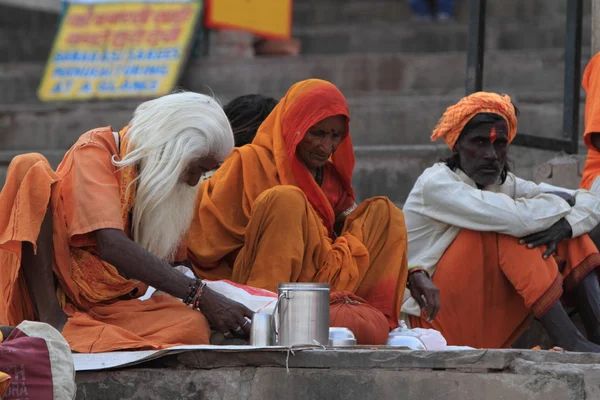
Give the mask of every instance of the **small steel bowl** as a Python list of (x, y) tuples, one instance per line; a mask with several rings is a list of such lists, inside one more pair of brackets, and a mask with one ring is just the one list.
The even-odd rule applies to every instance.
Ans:
[(356, 346), (357, 342), (355, 337), (353, 333), (350, 329), (341, 327), (330, 327), (329, 330), (329, 346), (335, 347)]
[(419, 339), (417, 337), (396, 335), (391, 333), (388, 338), (386, 345), (388, 346), (401, 347), (405, 347), (409, 348), (413, 350), (426, 350), (424, 343)]

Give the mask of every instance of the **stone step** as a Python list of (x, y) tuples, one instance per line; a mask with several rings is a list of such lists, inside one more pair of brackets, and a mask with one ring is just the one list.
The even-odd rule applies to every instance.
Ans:
[[(444, 22), (426, 23), (415, 21), (406, 21), (396, 24), (371, 23), (358, 25), (338, 26), (340, 25), (299, 28), (295, 29), (294, 36), (301, 40), (303, 54), (377, 53), (388, 52), (405, 52), (422, 53), (452, 51), (466, 51), (468, 43), (468, 27), (466, 23), (449, 21)], [(534, 23), (509, 20), (490, 22), (486, 29), (486, 50), (565, 48), (565, 19), (547, 18)], [(589, 46), (591, 41), (591, 20), (589, 16), (584, 18), (582, 42), (584, 46)]]
[(59, 17), (57, 12), (51, 12), (0, 4), (0, 62), (4, 62), (17, 60), (22, 61), (45, 61), (52, 45), (59, 21)]
[[(461, 51), (435, 54), (405, 54), (401, 53), (371, 54), (306, 55), (296, 58), (264, 58), (231, 60), (206, 60), (191, 62), (184, 73), (179, 87), (193, 91), (211, 91), (220, 96), (259, 93), (281, 96), (294, 82), (309, 78), (319, 78), (331, 81), (344, 92), (412, 94), (463, 94), (466, 76), (466, 54)], [(563, 91), (564, 73), (564, 49), (548, 49), (535, 51), (522, 50), (494, 51), (486, 53), (484, 68), (484, 86), (486, 90), (513, 93), (527, 91), (531, 92), (551, 90), (558, 92)], [(37, 91), (45, 67), (44, 63), (0, 63), (0, 104), (38, 104)], [(584, 67), (589, 59), (590, 48), (584, 48), (582, 63)]]
[[(373, 21), (359, 24), (336, 23), (311, 26), (297, 25), (293, 34), (302, 41), (302, 54), (321, 54), (413, 52), (418, 53), (456, 51), (465, 51), (467, 47), (468, 26), (464, 22), (454, 21), (427, 23), (405, 20), (404, 21), (381, 23)], [(513, 19), (492, 19), (488, 24), (486, 36), (486, 46), (487, 50), (502, 49), (531, 49), (560, 48), (564, 47), (565, 31), (565, 16), (543, 18), (535, 23)], [(20, 27), (0, 24), (0, 63), (19, 61), (35, 61), (46, 62), (56, 30), (56, 22), (41, 14), (39, 24), (30, 27), (26, 24)], [(589, 47), (591, 34), (590, 15), (584, 17), (583, 30), (583, 45)]]
[[(396, 204), (402, 205), (420, 174), (427, 168), (450, 154), (445, 144), (429, 144), (427, 145), (355, 146), (356, 165), (354, 172), (353, 184), (357, 194), (357, 198), (362, 200), (375, 196), (386, 196)], [(512, 146), (510, 150), (510, 157), (513, 163), (511, 167), (515, 173), (525, 179), (533, 180), (535, 168), (555, 156), (555, 152)], [(0, 151), (0, 186), (4, 184), (6, 169), (10, 161), (15, 155), (29, 152), (25, 150), (14, 150), (12, 151)], [(47, 157), (52, 166), (56, 168), (66, 151), (66, 149), (47, 149), (38, 151)]]
[[(130, 120), (137, 102), (99, 102), (89, 103), (26, 105), (6, 105), (0, 116), (0, 133), (3, 138), (3, 150), (18, 150), (55, 149), (68, 148), (80, 134), (94, 127), (111, 125), (116, 128), (120, 128)], [(429, 137), (439, 118), (447, 107), (455, 103), (462, 94), (438, 96), (360, 95), (347, 95), (352, 117), (351, 127), (354, 143), (358, 145), (409, 145), (429, 143)], [(546, 137), (561, 137), (562, 123), (562, 98), (560, 92), (546, 94), (524, 94), (514, 95), (513, 99), (521, 111), (519, 130), (526, 133)], [(232, 98), (224, 96), (219, 98), (223, 103)], [(580, 125), (583, 128), (583, 110)]]
[[(294, 5), (294, 26), (308, 26), (342, 24), (349, 25), (370, 22), (403, 23), (411, 18), (412, 12), (407, 1), (397, 0), (320, 0), (316, 1), (306, 0), (295, 0)], [(565, 17), (567, 13), (567, 1), (561, 0), (497, 0), (487, 2), (487, 15), (489, 19), (505, 19), (529, 21), (533, 21), (548, 17)], [(469, 1), (456, 1), (455, 18), (460, 21), (467, 21), (469, 17)], [(584, 15), (591, 15), (591, 0), (584, 0)]]

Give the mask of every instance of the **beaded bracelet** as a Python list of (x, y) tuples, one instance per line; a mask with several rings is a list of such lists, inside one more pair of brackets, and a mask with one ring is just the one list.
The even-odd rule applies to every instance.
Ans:
[(192, 305), (193, 301), (194, 298), (198, 290), (198, 289), (201, 285), (202, 281), (198, 279), (193, 279), (190, 283), (186, 296), (183, 300), (186, 305)]
[(198, 311), (200, 308), (200, 302), (202, 298), (203, 292), (206, 286), (206, 283), (199, 279), (195, 279), (193, 283), (190, 283), (190, 288), (188, 289), (188, 293), (184, 302), (186, 305), (190, 306)]
[(200, 310), (200, 301), (201, 301), (204, 289), (206, 287), (206, 283), (201, 281), (201, 284), (197, 291), (195, 296), (194, 297), (192, 307), (197, 310)]

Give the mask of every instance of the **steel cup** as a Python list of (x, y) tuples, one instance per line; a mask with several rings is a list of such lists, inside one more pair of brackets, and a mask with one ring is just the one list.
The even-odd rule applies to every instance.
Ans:
[(271, 346), (274, 344), (273, 341), (274, 334), (272, 328), (272, 315), (265, 313), (257, 313), (253, 316), (250, 334), (250, 346)]

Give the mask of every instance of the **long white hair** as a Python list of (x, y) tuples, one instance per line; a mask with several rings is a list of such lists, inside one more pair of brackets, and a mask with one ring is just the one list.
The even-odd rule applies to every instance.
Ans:
[(127, 133), (129, 140), (126, 157), (119, 161), (113, 160), (114, 165), (121, 167), (134, 165), (138, 168), (139, 174), (136, 180), (136, 194), (133, 206), (132, 230), (133, 240), (159, 258), (170, 261), (178, 247), (191, 222), (197, 189), (182, 181), (182, 176), (192, 161), (199, 158), (211, 156), (218, 161), (224, 160), (234, 148), (234, 140), (230, 124), (222, 108), (216, 100), (206, 95), (190, 92), (183, 92), (168, 95), (143, 103), (138, 106), (130, 123), (131, 127)]

